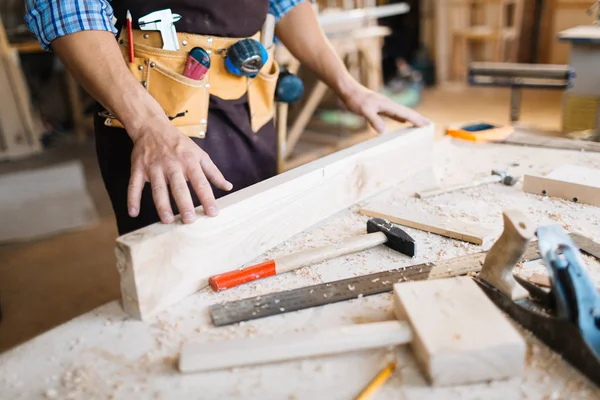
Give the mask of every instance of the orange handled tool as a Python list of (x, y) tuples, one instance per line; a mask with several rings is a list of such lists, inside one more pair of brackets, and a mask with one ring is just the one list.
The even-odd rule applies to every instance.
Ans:
[(343, 255), (364, 250), (383, 244), (402, 253), (412, 257), (416, 256), (416, 244), (413, 238), (401, 229), (388, 221), (380, 218), (372, 218), (367, 223), (367, 234), (345, 240), (341, 242), (299, 252), (266, 261), (256, 265), (210, 277), (209, 284), (216, 291), (220, 291), (259, 279), (283, 273)]

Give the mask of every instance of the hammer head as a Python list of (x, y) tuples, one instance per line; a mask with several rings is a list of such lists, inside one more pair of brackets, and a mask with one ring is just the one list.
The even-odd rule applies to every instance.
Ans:
[(492, 175), (498, 175), (501, 179), (501, 181), (504, 185), (509, 186), (514, 186), (517, 182), (517, 181), (514, 177), (510, 175), (505, 171), (496, 170), (492, 170)]
[(416, 253), (416, 242), (413, 238), (400, 228), (389, 221), (381, 218), (372, 218), (367, 223), (367, 233), (383, 232), (387, 238), (386, 246), (410, 257), (415, 257)]

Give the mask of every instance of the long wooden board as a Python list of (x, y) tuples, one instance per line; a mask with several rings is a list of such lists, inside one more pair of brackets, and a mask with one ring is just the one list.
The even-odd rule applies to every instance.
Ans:
[(117, 266), (121, 276), (122, 301), (125, 311), (135, 318), (146, 320), (207, 285), (209, 276), (241, 267), (273, 247), (334, 214), (370, 197), (419, 172), (432, 167), (434, 125), (419, 128), (409, 128), (380, 136), (330, 155), (219, 199), (220, 215), (213, 218), (205, 216), (200, 206), (197, 211), (199, 217), (195, 223), (186, 226), (179, 221), (172, 224), (157, 223), (118, 238), (116, 248)]
[(494, 235), (494, 231), (478, 225), (425, 213), (414, 209), (408, 209), (404, 207), (381, 204), (374, 204), (363, 208), (359, 211), (363, 214), (375, 218), (383, 218), (397, 224), (429, 232), (435, 233), (440, 235), (481, 245), (492, 239)]

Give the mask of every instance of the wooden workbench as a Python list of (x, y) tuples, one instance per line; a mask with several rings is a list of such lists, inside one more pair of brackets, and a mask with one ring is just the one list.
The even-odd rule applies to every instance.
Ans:
[[(210, 304), (279, 291), (397, 267), (477, 252), (486, 248), (407, 228), (408, 232), (418, 241), (418, 256), (413, 260), (380, 247), (215, 294), (209, 287), (191, 296), (146, 322), (131, 319), (123, 312), (119, 302), (109, 303), (50, 331), (0, 356), (0, 398), (5, 399), (135, 399), (352, 399), (395, 354), (399, 359), (399, 369), (377, 394), (375, 399), (600, 399), (600, 390), (524, 331), (529, 345), (527, 368), (523, 378), (477, 385), (435, 389), (427, 386), (408, 348), (386, 349), (199, 374), (182, 375), (174, 368), (180, 346), (185, 340), (214, 341), (234, 337), (252, 337), (303, 330), (310, 331), (335, 326), (393, 319), (391, 295), (382, 294), (220, 328), (213, 327), (206, 309)], [(432, 184), (430, 172), (420, 174), (378, 196), (378, 200), (420, 207), (426, 211), (493, 228), (499, 233), (502, 229), (501, 213), (504, 208), (519, 207), (537, 224), (558, 223), (571, 232), (578, 232), (600, 242), (600, 208), (523, 193), (521, 181), (514, 188), (496, 184), (422, 200), (411, 197), (415, 191)], [(544, 173), (569, 162), (600, 169), (600, 154), (502, 145), (456, 143), (443, 138), (435, 147), (435, 175), (451, 183), (486, 174), (493, 168), (505, 169), (516, 163), (510, 170), (519, 176), (525, 173)], [(363, 233), (367, 219), (354, 207), (328, 219), (269, 252), (264, 257), (280, 254)], [(595, 280), (600, 284), (600, 264), (586, 258)]]

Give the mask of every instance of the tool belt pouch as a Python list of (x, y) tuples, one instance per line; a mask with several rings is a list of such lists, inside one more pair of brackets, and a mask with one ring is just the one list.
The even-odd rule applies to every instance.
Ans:
[[(146, 45), (139, 40), (134, 40), (134, 63), (129, 63), (128, 42), (124, 38), (119, 40), (120, 48), (124, 59), (134, 77), (139, 81), (159, 104), (174, 126), (187, 136), (199, 138), (204, 138), (207, 130), (209, 99), (211, 94), (226, 100), (238, 99), (247, 92), (250, 115), (250, 121), (253, 132), (257, 132), (274, 117), (275, 90), (280, 70), (278, 65), (274, 60), (274, 46), (268, 50), (269, 59), (255, 78), (234, 76), (226, 71), (223, 58), (218, 52), (218, 42), (212, 50), (211, 59), (211, 68), (201, 81), (182, 76), (188, 56), (187, 51), (172, 51)], [(106, 118), (104, 125), (123, 128), (122, 123), (114, 118)]]
[(274, 117), (275, 107), (275, 92), (280, 69), (277, 63), (274, 59), (274, 47), (271, 47), (268, 52), (269, 56), (268, 60), (256, 77), (248, 80), (248, 97), (251, 119), (252, 130), (256, 132)]
[[(209, 90), (207, 86), (206, 75), (201, 81), (185, 77), (180, 73), (184, 70), (187, 59), (187, 54), (157, 48), (141, 44), (134, 44), (134, 63), (129, 63), (128, 41), (120, 41), (121, 52), (131, 72), (138, 81), (160, 105), (175, 127), (187, 136), (203, 138), (207, 128), (208, 107), (209, 99)], [(115, 127), (124, 127), (117, 119), (106, 118), (105, 125)]]

